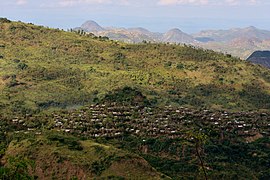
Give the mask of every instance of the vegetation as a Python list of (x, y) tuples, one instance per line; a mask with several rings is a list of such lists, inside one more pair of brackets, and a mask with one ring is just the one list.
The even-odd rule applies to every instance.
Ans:
[[(270, 82), (266, 79), (269, 75), (269, 71), (236, 58), (211, 51), (188, 46), (144, 43), (140, 44), (126, 44), (83, 33), (69, 32), (16, 22), (12, 22), (2, 19), (0, 25), (0, 52), (1, 58), (0, 103), (1, 109), (5, 114), (24, 113), (34, 113), (53, 108), (66, 108), (80, 106), (112, 97), (113, 93), (128, 87), (141, 94), (149, 103), (157, 105), (184, 105), (196, 107), (207, 107), (216, 109), (239, 110), (269, 109)], [(252, 94), (246, 93), (254, 85), (254, 81), (258, 82), (260, 88), (253, 91)], [(254, 103), (254, 97), (260, 98), (258, 102)]]
[[(47, 177), (51, 179), (81, 179), (85, 177), (111, 179), (218, 179), (270, 179), (269, 166), (270, 162), (269, 139), (270, 79), (270, 70), (221, 53), (183, 45), (156, 43), (127, 44), (110, 40), (106, 37), (99, 37), (80, 31), (67, 32), (19, 22), (12, 22), (4, 18), (0, 19), (0, 179), (43, 179)], [(107, 107), (103, 104), (109, 104), (114, 107)], [(85, 106), (93, 103), (97, 106)], [(182, 111), (172, 107), (181, 107)], [(243, 110), (252, 112), (237, 112)], [(157, 129), (163, 135), (157, 134)]]
[(91, 178), (95, 178), (99, 177), (104, 179), (111, 178), (137, 177), (148, 179), (152, 177), (154, 178), (158, 178), (162, 175), (153, 169), (151, 167), (144, 159), (132, 154), (115, 148), (109, 145), (104, 145), (88, 140), (80, 140), (75, 137), (57, 132), (44, 132), (45, 135), (34, 136), (34, 134), (30, 134), (27, 136), (20, 134), (21, 138), (19, 139), (14, 138), (10, 143), (5, 153), (4, 162), (5, 160), (5, 166), (0, 166), (0, 179), (32, 179), (41, 178), (60, 179), (64, 178), (67, 179), (76, 178), (81, 179), (86, 177)]
[[(269, 138), (265, 138), (252, 142), (251, 144), (247, 144), (240, 141), (235, 141), (237, 137), (236, 135), (233, 143), (232, 140), (226, 140), (218, 143), (216, 138), (209, 138), (205, 144), (201, 146), (200, 152), (202, 156), (203, 161), (208, 179), (268, 179), (270, 175), (268, 166), (269, 162), (269, 154), (270, 156), (269, 148), (265, 147), (269, 145)], [(191, 141), (184, 139), (176, 139), (174, 140), (166, 138), (149, 138), (139, 139), (131, 136), (126, 138), (122, 141), (110, 141), (123, 149), (129, 149), (130, 151), (138, 153), (142, 156), (155, 168), (159, 171), (175, 179), (188, 179), (196, 177), (199, 179), (205, 179), (204, 171), (203, 171), (199, 157), (196, 154), (196, 141)]]

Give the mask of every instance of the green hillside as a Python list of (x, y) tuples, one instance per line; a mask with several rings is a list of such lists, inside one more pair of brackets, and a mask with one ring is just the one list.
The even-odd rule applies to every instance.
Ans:
[(82, 32), (68, 32), (20, 22), (13, 22), (0, 17), (0, 179), (161, 179), (269, 179), (270, 137), (270, 70), (224, 54), (183, 45), (155, 43), (128, 44), (109, 40), (105, 37), (98, 37)]
[(0, 167), (0, 179), (31, 179), (37, 177), (40, 179), (96, 179), (122, 179), (126, 178), (141, 179), (167, 179), (166, 176), (159, 173), (153, 168), (142, 158), (138, 156), (113, 147), (109, 145), (105, 145), (94, 142), (90, 140), (84, 140), (54, 132), (51, 132), (44, 135), (40, 135), (30, 134), (26, 135), (22, 134), (17, 134), (12, 137), (13, 139), (8, 146), (4, 157), (3, 157), (2, 162), (6, 164), (5, 167)]
[(127, 87), (135, 88), (145, 96), (151, 105), (184, 105), (196, 107), (207, 107), (218, 109), (238, 110), (243, 109), (270, 109), (270, 74), (269, 70), (248, 63), (232, 57), (207, 50), (199, 49), (193, 47), (177, 45), (144, 43), (140, 44), (127, 44), (110, 40), (106, 38), (69, 32), (18, 22), (11, 22), (1, 19), (0, 24), (0, 88), (1, 92), (0, 104), (1, 108), (5, 113), (26, 112), (34, 112), (50, 108), (69, 108), (100, 101), (109, 93), (113, 93)]

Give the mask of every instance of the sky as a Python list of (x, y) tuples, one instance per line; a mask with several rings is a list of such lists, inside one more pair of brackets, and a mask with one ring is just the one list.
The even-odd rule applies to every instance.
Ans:
[(270, 0), (0, 0), (0, 17), (5, 17), (9, 19), (17, 21), (30, 22), (35, 24), (64, 29), (77, 27), (87, 20), (93, 20), (105, 27), (143, 27), (156, 32), (164, 32), (172, 28), (178, 28), (188, 33), (194, 33), (201, 30), (214, 29), (226, 29), (240, 27), (255, 26), (261, 29), (270, 30)]

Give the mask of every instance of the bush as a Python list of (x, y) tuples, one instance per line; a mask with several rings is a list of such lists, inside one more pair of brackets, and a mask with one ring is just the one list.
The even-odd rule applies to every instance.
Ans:
[(180, 63), (178, 64), (177, 65), (177, 69), (184, 69), (185, 68), (184, 64)]
[(67, 145), (68, 147), (68, 149), (73, 150), (79, 150), (79, 151), (83, 150), (83, 148), (81, 144), (76, 138), (72, 137), (65, 136), (60, 134), (52, 134), (47, 137), (50, 141), (56, 141), (60, 143), (62, 145)]
[(172, 62), (170, 61), (169, 61), (165, 63), (164, 66), (166, 68), (168, 68), (172, 66)]
[(127, 86), (122, 89), (119, 89), (114, 92), (112, 92), (106, 95), (104, 99), (104, 101), (116, 102), (120, 103), (124, 103), (136, 105), (149, 105), (149, 101), (147, 99), (138, 89), (134, 88), (132, 88)]
[(17, 66), (18, 69), (23, 70), (27, 68), (29, 66), (27, 64), (23, 63), (19, 63)]
[(21, 61), (18, 59), (13, 59), (14, 64), (15, 63), (19, 63)]
[(0, 23), (11, 23), (11, 21), (9, 19), (5, 18), (0, 18)]

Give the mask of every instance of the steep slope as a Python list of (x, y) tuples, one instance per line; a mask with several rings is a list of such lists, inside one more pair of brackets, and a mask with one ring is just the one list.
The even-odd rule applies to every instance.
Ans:
[(255, 109), (270, 109), (270, 74), (269, 70), (223, 54), (208, 50), (198, 49), (193, 47), (155, 43), (128, 44), (112, 41), (105, 38), (79, 34), (75, 32), (67, 32), (19, 22), (1, 22), (0, 27), (0, 78), (0, 105), (4, 115), (20, 113), (29, 113), (38, 112), (54, 108), (72, 108), (102, 100), (109, 94), (122, 94), (125, 87), (133, 87), (144, 96), (150, 105), (165, 105), (201, 107), (207, 107), (215, 109), (240, 110)]
[(250, 55), (247, 60), (248, 61), (253, 62), (251, 63), (259, 64), (266, 67), (270, 68), (270, 51), (256, 51)]
[[(126, 178), (139, 179), (161, 179), (162, 174), (158, 172), (153, 168), (142, 158), (138, 156), (113, 147), (109, 145), (100, 144), (90, 140), (81, 141), (77, 138), (59, 133), (51, 132), (49, 134), (36, 136), (34, 135), (23, 138), (21, 136), (20, 140), (14, 140), (9, 144), (2, 162), (7, 169), (12, 169), (12, 171), (6, 170), (6, 174), (0, 172), (0, 177), (5, 179), (5, 175), (8, 176), (16, 175), (17, 173), (22, 175), (23, 171), (31, 176), (41, 179), (73, 179), (77, 178), (82, 180), (87, 179), (122, 179)], [(17, 166), (17, 163), (21, 164), (14, 173), (12, 168)], [(166, 176), (162, 175), (164, 179)]]

